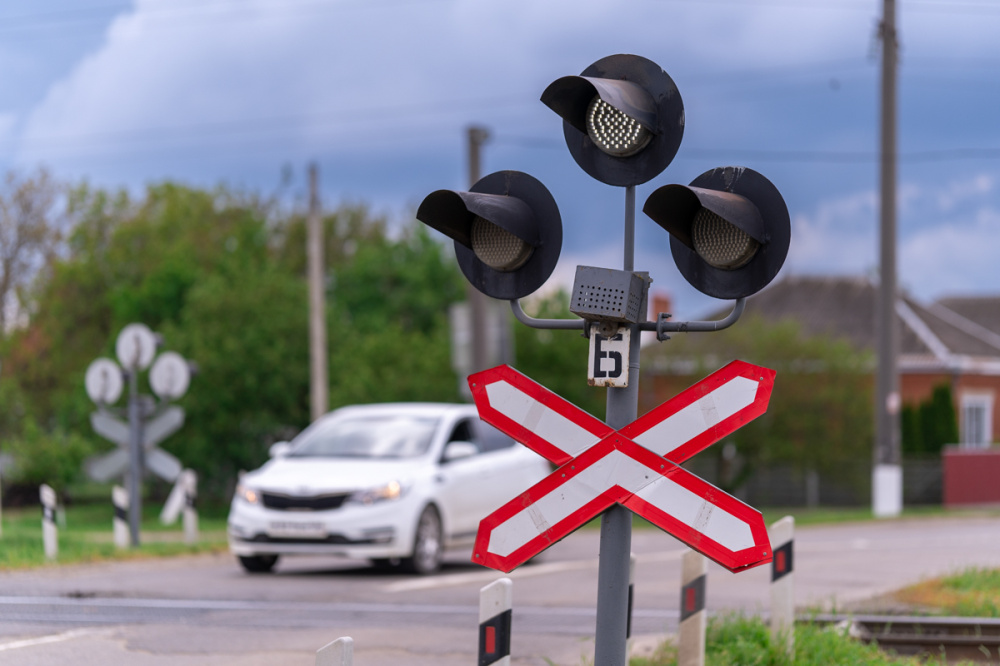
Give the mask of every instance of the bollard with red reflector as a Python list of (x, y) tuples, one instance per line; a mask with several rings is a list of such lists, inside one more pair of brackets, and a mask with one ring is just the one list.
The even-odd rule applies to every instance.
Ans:
[(705, 662), (705, 647), (707, 618), (705, 609), (706, 597), (707, 558), (694, 550), (685, 552), (682, 558), (682, 577), (681, 600), (678, 645), (678, 666), (703, 666)]
[(786, 516), (772, 525), (769, 534), (773, 550), (771, 594), (771, 616), (770, 625), (772, 641), (775, 645), (783, 644), (789, 657), (794, 656), (794, 624), (793, 547), (794, 517)]
[(481, 589), (480, 597), (478, 666), (510, 666), (510, 653), (512, 606), (512, 581), (508, 578), (502, 578)]

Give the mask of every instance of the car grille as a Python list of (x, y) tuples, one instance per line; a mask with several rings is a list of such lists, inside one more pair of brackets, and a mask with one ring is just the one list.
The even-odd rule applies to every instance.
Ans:
[(390, 542), (392, 538), (392, 533), (383, 535), (357, 539), (352, 539), (340, 534), (332, 534), (322, 538), (273, 537), (266, 534), (257, 534), (250, 538), (238, 539), (245, 542), (276, 544), (322, 544), (345, 545), (365, 545), (384, 544)]
[(263, 505), (267, 508), (277, 510), (300, 511), (318, 511), (336, 509), (340, 507), (349, 496), (347, 493), (312, 496), (292, 496), (273, 493), (261, 492)]

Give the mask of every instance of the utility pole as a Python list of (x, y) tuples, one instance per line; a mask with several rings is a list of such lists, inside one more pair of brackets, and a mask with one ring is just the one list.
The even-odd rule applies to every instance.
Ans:
[[(469, 311), (471, 335), (471, 363), (470, 374), (484, 370), (488, 368), (491, 360), (489, 350), (490, 341), (487, 335), (487, 316), (490, 305), (488, 297), (469, 283), (466, 288)], [(489, 132), (486, 128), (472, 125), (467, 128), (468, 148), (468, 174), (469, 186), (471, 187), (481, 178), (481, 147), (489, 138)]]
[(318, 187), (318, 166), (312, 162), (309, 166), (309, 207), (307, 219), (307, 264), (309, 303), (310, 374), (311, 419), (315, 421), (328, 410), (328, 368), (324, 278), (325, 269), (323, 224), (321, 214)]
[(899, 418), (901, 403), (897, 362), (899, 347), (899, 326), (895, 308), (897, 292), (896, 244), (897, 118), (897, 88), (898, 42), (895, 0), (883, 0), (883, 16), (880, 28), (882, 63), (881, 77), (880, 216), (880, 281), (877, 302), (877, 324), (878, 364), (876, 382), (876, 436), (874, 458), (872, 497), (873, 514), (877, 517), (899, 516), (902, 510), (902, 473)]

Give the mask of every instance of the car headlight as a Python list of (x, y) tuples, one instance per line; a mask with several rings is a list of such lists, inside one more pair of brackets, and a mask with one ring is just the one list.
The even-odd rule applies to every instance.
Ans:
[(256, 505), (260, 503), (260, 492), (253, 488), (239, 483), (236, 488), (235, 495), (236, 498), (252, 505)]
[(394, 480), (383, 485), (363, 490), (357, 491), (348, 497), (347, 502), (365, 505), (370, 505), (384, 501), (394, 501), (399, 499), (405, 494), (407, 487), (399, 481)]

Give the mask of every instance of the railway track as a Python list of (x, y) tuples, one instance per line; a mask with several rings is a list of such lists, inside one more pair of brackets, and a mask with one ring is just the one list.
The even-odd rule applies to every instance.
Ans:
[(800, 621), (844, 626), (850, 636), (867, 643), (874, 643), (886, 650), (890, 650), (900, 655), (931, 656), (945, 659), (949, 662), (967, 660), (979, 663), (1000, 665), (1000, 619), (990, 618), (910, 616), (894, 615), (863, 615), (819, 614), (814, 616), (800, 617)]

